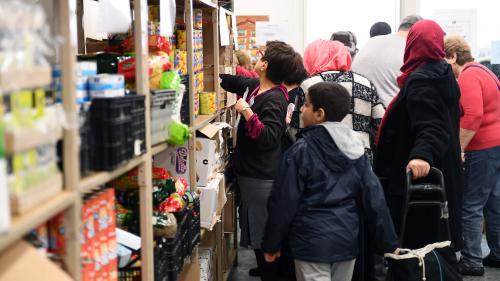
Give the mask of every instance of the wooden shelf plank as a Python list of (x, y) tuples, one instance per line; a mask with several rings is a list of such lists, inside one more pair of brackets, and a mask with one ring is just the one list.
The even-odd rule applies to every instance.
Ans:
[(151, 150), (151, 153), (153, 156), (158, 154), (162, 152), (168, 148), (169, 147), (168, 143), (164, 142), (153, 146)]
[(36, 66), (29, 68), (25, 69), (21, 69), (5, 70), (0, 72), (0, 91), (7, 92), (17, 90), (28, 89), (46, 86), (51, 83), (51, 70), (49, 66)]
[(46, 127), (36, 126), (32, 128), (24, 129), (17, 131), (5, 131), (5, 149), (7, 153), (14, 153), (19, 152), (45, 144), (53, 142), (54, 143), (62, 138), (62, 126), (54, 124), (50, 125), (48, 123)]
[(0, 234), (0, 252), (1, 252), (16, 241), (20, 239), (29, 231), (45, 222), (57, 214), (66, 209), (76, 202), (76, 192), (64, 191), (41, 204), (37, 207), (22, 215), (12, 217), (11, 226), (8, 232), (4, 234)]
[(193, 131), (196, 131), (206, 126), (220, 116), (220, 113), (216, 113), (212, 115), (200, 115), (195, 119), (194, 124), (192, 128), (189, 128)]
[(110, 181), (127, 172), (138, 166), (142, 163), (147, 160), (146, 155), (142, 155), (131, 160), (127, 163), (123, 165), (112, 171), (97, 172), (81, 179), (80, 182), (79, 189), (80, 193), (84, 194), (90, 192), (95, 188)]

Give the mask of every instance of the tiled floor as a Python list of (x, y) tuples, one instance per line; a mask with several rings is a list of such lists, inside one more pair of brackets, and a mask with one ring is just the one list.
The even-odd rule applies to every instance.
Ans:
[[(256, 266), (255, 258), (252, 250), (244, 249), (240, 248), (238, 258), (238, 266), (234, 268), (230, 276), (228, 281), (259, 281), (259, 278), (250, 277), (248, 274), (248, 270)], [(500, 281), (500, 269), (486, 268), (486, 274), (482, 277), (468, 277), (464, 278), (464, 281)], [(483, 240), (483, 251), (486, 255), (489, 251), (486, 244)]]

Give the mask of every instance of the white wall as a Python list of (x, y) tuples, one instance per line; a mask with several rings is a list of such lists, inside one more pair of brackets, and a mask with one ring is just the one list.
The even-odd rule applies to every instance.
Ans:
[(298, 51), (302, 53), (304, 48), (304, 42), (303, 38), (304, 32), (304, 28), (303, 5), (305, 0), (234, 0), (234, 9), (236, 15), (268, 15), (270, 18), (270, 22), (286, 23), (288, 27), (288, 32), (289, 40), (286, 41)]

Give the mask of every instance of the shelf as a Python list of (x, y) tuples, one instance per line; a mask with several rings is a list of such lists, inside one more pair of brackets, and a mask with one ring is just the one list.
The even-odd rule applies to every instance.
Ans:
[(51, 70), (49, 66), (37, 66), (27, 69), (17, 69), (0, 71), (0, 91), (7, 92), (24, 89), (29, 89), (46, 86), (51, 83)]
[(75, 203), (76, 193), (67, 191), (64, 191), (55, 196), (28, 212), (22, 215), (13, 217), (11, 223), (11, 227), (8, 232), (4, 234), (0, 234), (0, 252), (17, 240), (22, 238), (27, 232), (34, 228), (35, 228)]
[(206, 8), (217, 9), (218, 7), (219, 6), (215, 3), (213, 3), (208, 0), (197, 0), (193, 1), (194, 8)]
[(196, 131), (206, 126), (220, 116), (220, 113), (216, 113), (212, 115), (200, 115), (196, 118), (194, 122), (194, 126), (191, 128), (189, 128), (193, 131)]
[(97, 172), (81, 179), (79, 189), (80, 193), (84, 194), (90, 192), (95, 188), (108, 182), (129, 171), (138, 166), (148, 159), (147, 158), (146, 155), (142, 155), (131, 160), (127, 163), (123, 165), (112, 171)]
[(35, 126), (32, 128), (24, 129), (13, 131), (5, 131), (5, 149), (7, 153), (14, 153), (19, 152), (45, 144), (53, 142), (54, 143), (61, 139), (62, 139), (62, 127), (58, 125), (52, 124), (48, 124), (45, 126)]
[(151, 153), (153, 156), (158, 154), (164, 151), (170, 146), (167, 145), (169, 144), (165, 142), (153, 146), (151, 150)]

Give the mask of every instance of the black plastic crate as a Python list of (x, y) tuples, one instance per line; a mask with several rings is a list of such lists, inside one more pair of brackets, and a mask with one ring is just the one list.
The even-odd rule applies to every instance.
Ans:
[(131, 98), (136, 96), (125, 96), (123, 97), (99, 98), (92, 99), (92, 103), (90, 108), (91, 114), (91, 118), (100, 120), (117, 121), (131, 116), (131, 113), (133, 105)]
[(91, 119), (92, 133), (93, 139), (92, 146), (98, 146), (107, 145), (109, 146), (119, 144), (127, 145), (127, 139), (133, 132), (131, 124), (132, 124), (132, 119), (129, 117), (116, 121), (111, 121), (95, 119)]
[(92, 168), (96, 170), (105, 170), (107, 171), (112, 170), (123, 164), (130, 159), (127, 149), (125, 149), (121, 143), (113, 145), (93, 146), (92, 151), (91, 158)]

